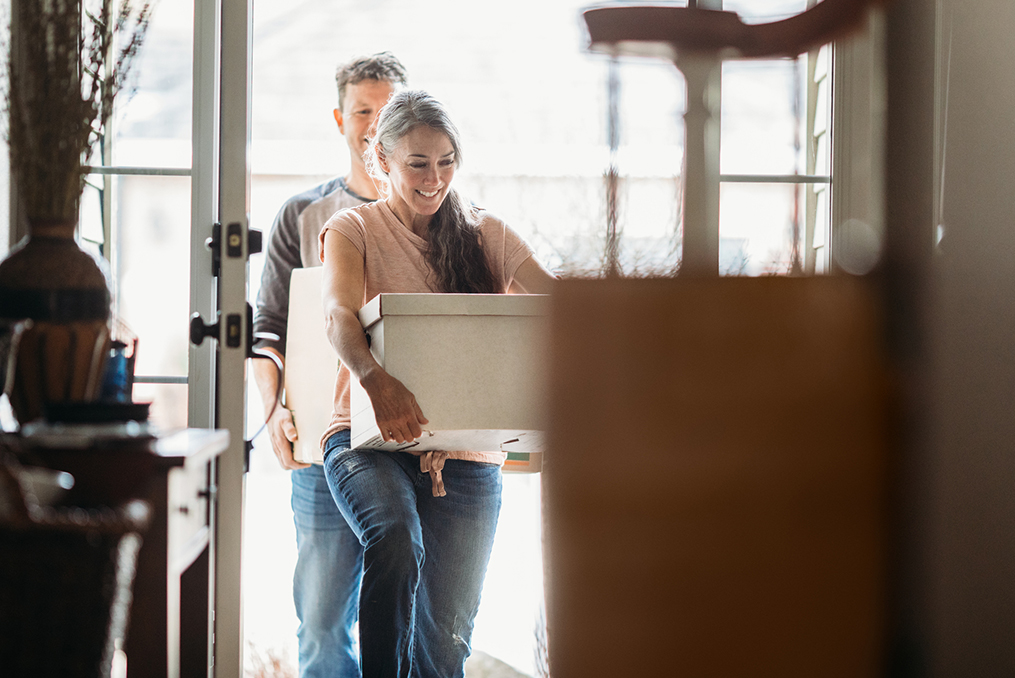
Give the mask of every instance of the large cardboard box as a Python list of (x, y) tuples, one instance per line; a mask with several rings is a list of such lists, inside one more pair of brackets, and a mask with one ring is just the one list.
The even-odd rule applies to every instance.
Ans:
[(415, 396), (429, 422), (422, 438), (409, 444), (383, 443), (368, 396), (354, 378), (351, 388), (352, 438), (353, 447), (388, 449), (506, 451), (509, 455), (505, 470), (538, 470), (544, 446), (545, 414), (544, 390), (546, 361), (548, 296), (542, 295), (382, 294), (370, 301), (358, 312), (376, 359), (387, 372), (401, 381)]
[[(507, 451), (506, 472), (535, 472), (541, 469), (545, 423), (545, 374), (547, 297), (540, 295), (469, 295), (383, 294), (371, 301), (359, 313), (370, 340), (371, 349), (381, 366), (412, 390), (429, 422), (424, 438), (409, 445), (386, 444), (381, 440), (367, 396), (356, 380), (352, 379), (353, 446), (389, 449), (450, 450)], [(294, 444), (294, 458), (307, 463), (322, 463), (319, 440), (330, 419), (339, 360), (325, 335), (321, 294), (322, 268), (295, 269), (291, 277), (285, 381), (286, 406), (292, 410), (300, 439)]]

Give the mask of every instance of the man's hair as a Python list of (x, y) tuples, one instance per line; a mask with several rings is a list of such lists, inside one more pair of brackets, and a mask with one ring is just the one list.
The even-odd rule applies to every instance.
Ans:
[(360, 83), (365, 80), (373, 80), (389, 82), (395, 85), (407, 85), (407, 80), (405, 68), (399, 60), (390, 52), (383, 52), (368, 56), (358, 57), (338, 67), (336, 74), (336, 80), (338, 95), (339, 110), (343, 110), (346, 90), (347, 85)]

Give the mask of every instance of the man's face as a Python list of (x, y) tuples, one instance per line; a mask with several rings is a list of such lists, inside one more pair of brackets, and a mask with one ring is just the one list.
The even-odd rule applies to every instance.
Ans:
[(380, 111), (395, 90), (391, 82), (370, 79), (346, 86), (343, 109), (335, 111), (335, 117), (340, 131), (345, 138), (349, 148), (352, 162), (363, 165), (363, 157), (367, 150), (370, 138), (375, 132), (375, 124)]

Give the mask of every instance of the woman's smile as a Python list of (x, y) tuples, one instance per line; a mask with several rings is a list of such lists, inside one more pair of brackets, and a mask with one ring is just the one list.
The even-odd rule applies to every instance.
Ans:
[(387, 174), (390, 185), (389, 206), (403, 224), (419, 234), (425, 234), (430, 219), (444, 201), (455, 173), (457, 162), (452, 142), (444, 132), (420, 125), (407, 132), (389, 154), (378, 154), (378, 163)]

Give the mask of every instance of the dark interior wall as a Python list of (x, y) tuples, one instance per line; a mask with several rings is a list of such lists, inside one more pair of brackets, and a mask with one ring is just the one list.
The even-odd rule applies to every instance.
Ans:
[[(904, 374), (906, 439), (900, 498), (899, 645), (917, 676), (1015, 676), (1015, 651), (1011, 639), (1015, 623), (1015, 260), (1015, 73), (1010, 64), (1015, 7), (1009, 0), (896, 0), (889, 8), (887, 65), (889, 108), (887, 175), (888, 264), (897, 355)], [(939, 220), (943, 239), (935, 246)]]
[(886, 151), (887, 264), (896, 355), (903, 376), (905, 433), (900, 473), (896, 625), (897, 675), (960, 676), (1015, 676), (1012, 630), (1015, 624), (1015, 330), (1015, 71), (1011, 67), (1015, 5), (1008, 0), (894, 0), (888, 5), (887, 72), (889, 112)]
[(934, 400), (930, 425), (933, 511), (928, 535), (929, 577), (936, 673), (945, 676), (1015, 676), (1015, 488), (1015, 189), (1015, 70), (1011, 67), (1015, 5), (1009, 0), (941, 0), (942, 76), (948, 76), (942, 108), (943, 215), (944, 239), (935, 261), (931, 351)]

